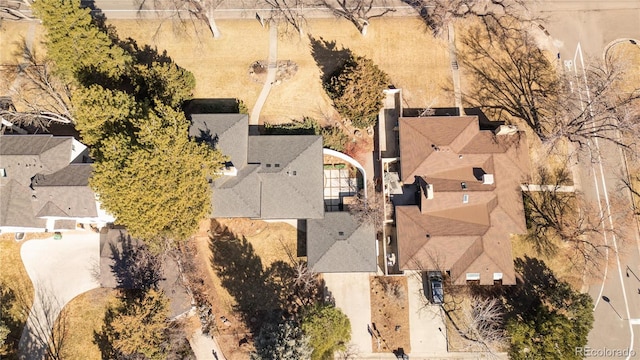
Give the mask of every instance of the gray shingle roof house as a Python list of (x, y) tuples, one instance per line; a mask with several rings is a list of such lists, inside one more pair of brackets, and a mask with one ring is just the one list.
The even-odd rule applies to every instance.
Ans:
[(312, 219), (307, 221), (307, 250), (308, 262), (314, 271), (319, 273), (338, 272), (377, 272), (376, 235), (373, 225), (364, 223), (360, 224), (349, 212), (327, 212), (323, 219)]
[(2, 135), (0, 139), (0, 231), (7, 232), (51, 231), (75, 229), (77, 221), (100, 224), (113, 221), (112, 217), (101, 210), (94, 194), (88, 186), (88, 180), (91, 174), (91, 164), (81, 163), (86, 157), (86, 147), (72, 137), (58, 137), (50, 135)]
[(248, 115), (238, 114), (192, 114), (189, 135), (197, 140), (209, 142), (230, 158), (228, 166), (221, 177), (212, 182), (212, 217), (242, 217), (262, 219), (315, 219), (322, 218), (324, 214), (323, 189), (323, 169), (322, 138), (318, 136), (249, 136)]

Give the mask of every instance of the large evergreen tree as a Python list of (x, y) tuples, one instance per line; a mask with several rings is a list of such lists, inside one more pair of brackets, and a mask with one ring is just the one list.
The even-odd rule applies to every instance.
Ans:
[(115, 359), (145, 359), (154, 360), (165, 359), (167, 351), (166, 344), (168, 339), (166, 331), (169, 312), (168, 299), (161, 292), (152, 289), (138, 297), (120, 299), (117, 305), (108, 309), (102, 331), (97, 337), (104, 358)]
[(109, 36), (95, 25), (90, 14), (90, 9), (80, 7), (80, 0), (40, 0), (33, 2), (32, 6), (35, 13), (40, 19), (47, 30), (46, 41), (48, 56), (56, 63), (56, 73), (68, 82), (80, 81), (84, 82), (99, 77), (104, 77), (116, 79), (123, 75), (131, 57), (113, 43)]
[(325, 84), (325, 88), (328, 94), (333, 101), (338, 112), (345, 118), (351, 120), (354, 127), (361, 128), (366, 128), (375, 125), (378, 114), (383, 105), (384, 96), (383, 91), (389, 84), (389, 76), (381, 70), (374, 64), (372, 60), (359, 56), (353, 56), (340, 71), (330, 78), (329, 82)]
[(325, 360), (334, 358), (334, 353), (339, 350), (344, 350), (351, 337), (351, 326), (348, 317), (339, 309), (331, 305), (319, 305), (312, 308), (303, 318), (301, 327), (306, 335), (310, 337), (310, 344), (313, 349), (312, 360)]
[(523, 283), (506, 291), (506, 305), (510, 312), (506, 326), (510, 341), (509, 357), (513, 359), (579, 359), (583, 358), (575, 349), (586, 345), (588, 334), (592, 327), (594, 319), (593, 314), (593, 301), (588, 294), (580, 293), (572, 289), (568, 283), (558, 280), (544, 263), (534, 258), (516, 259), (516, 269), (523, 279)]
[(187, 238), (197, 227), (199, 220), (207, 216), (210, 210), (210, 188), (206, 177), (214, 178), (224, 158), (218, 153), (205, 144), (197, 143), (186, 136), (188, 123), (183, 114), (165, 106), (158, 105), (155, 110), (162, 110), (158, 115), (154, 112), (144, 121), (136, 135), (137, 144), (124, 158), (117, 148), (103, 147), (104, 159), (95, 165), (95, 171), (90, 184), (97, 190), (102, 207), (118, 216), (118, 222), (125, 224), (133, 236), (146, 239), (152, 250), (159, 250), (163, 242), (155, 241), (158, 236), (181, 239)]
[(266, 322), (262, 327), (256, 339), (256, 351), (251, 354), (251, 360), (295, 359), (302, 360), (310, 359), (311, 349), (309, 346), (309, 339), (303, 333), (295, 322), (291, 321), (285, 321), (283, 322)]
[(47, 29), (47, 45), (49, 56), (55, 61), (57, 74), (73, 86), (72, 99), (74, 118), (83, 141), (91, 147), (92, 154), (96, 161), (91, 184), (104, 208), (115, 216), (118, 223), (127, 227), (132, 236), (146, 240), (152, 250), (160, 250), (165, 238), (185, 239), (196, 229), (198, 222), (210, 212), (210, 191), (208, 180), (216, 177), (224, 160), (220, 153), (205, 145), (196, 143), (188, 138), (188, 122), (181, 110), (182, 103), (191, 96), (196, 83), (193, 74), (175, 64), (164, 54), (159, 54), (147, 46), (140, 48), (131, 40), (125, 42), (117, 40), (115, 33), (107, 33), (92, 20), (89, 10), (81, 8), (79, 0), (38, 0), (33, 7)]

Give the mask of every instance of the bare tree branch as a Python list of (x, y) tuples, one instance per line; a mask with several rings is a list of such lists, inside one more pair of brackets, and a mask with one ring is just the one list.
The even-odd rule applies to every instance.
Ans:
[[(396, 9), (387, 6), (386, 1), (364, 0), (318, 0), (318, 4), (328, 7), (333, 12), (336, 17), (343, 18), (351, 22), (358, 30), (362, 35), (366, 35), (368, 24), (371, 19), (384, 16), (388, 13), (397, 11)], [(374, 3), (378, 6), (374, 10)]]

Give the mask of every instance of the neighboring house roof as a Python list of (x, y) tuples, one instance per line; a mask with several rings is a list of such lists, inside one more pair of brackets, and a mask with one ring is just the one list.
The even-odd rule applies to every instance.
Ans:
[(92, 172), (92, 164), (71, 164), (66, 167), (52, 174), (38, 174), (33, 177), (32, 182), (35, 197), (33, 200), (37, 217), (68, 217), (79, 218), (94, 217), (98, 216), (95, 195), (88, 185), (88, 181)]
[(85, 147), (70, 137), (57, 137), (50, 135), (2, 135), (0, 139), (0, 165), (4, 176), (0, 178), (0, 227), (17, 230), (21, 228), (32, 229), (44, 229), (47, 225), (47, 218), (55, 218), (54, 228), (49, 230), (75, 228), (75, 218), (99, 218), (95, 195), (87, 184), (92, 171), (91, 164), (71, 163)]
[[(435, 117), (401, 118), (399, 122), (401, 177), (405, 183), (417, 183), (421, 190), (418, 205), (396, 206), (396, 214), (399, 264), (401, 269), (420, 269), (449, 270), (455, 284), (465, 284), (467, 273), (480, 273), (480, 284), (493, 284), (494, 273), (502, 273), (502, 284), (515, 284), (515, 274), (511, 252), (510, 233), (526, 233), (526, 229), (520, 184), (529, 174), (528, 148), (523, 133), (519, 132), (509, 135), (495, 135), (492, 131), (480, 130), (477, 116)], [(483, 182), (484, 175), (492, 179)]]
[(73, 137), (55, 137), (51, 135), (2, 135), (0, 138), (0, 168), (4, 169), (5, 177), (0, 178), (0, 186), (11, 180), (17, 181), (23, 185), (29, 185), (32, 177), (38, 173), (50, 173), (61, 169), (70, 163), (73, 145)]
[(327, 212), (323, 219), (313, 219), (307, 221), (307, 249), (308, 263), (314, 271), (323, 273), (340, 272), (377, 272), (376, 237), (374, 226), (370, 224), (360, 224), (349, 212)]
[(193, 114), (189, 134), (194, 138), (210, 142), (225, 155), (229, 156), (232, 164), (237, 171), (235, 175), (224, 175), (212, 182), (212, 217), (243, 217), (267, 219), (298, 219), (321, 218), (324, 212), (323, 191), (323, 169), (322, 138), (318, 136), (249, 136), (247, 115), (237, 114)]

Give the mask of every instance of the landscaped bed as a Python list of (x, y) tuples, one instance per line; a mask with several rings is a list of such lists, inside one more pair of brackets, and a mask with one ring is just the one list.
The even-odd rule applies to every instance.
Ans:
[(411, 353), (410, 338), (408, 290), (407, 279), (404, 277), (388, 277), (375, 276), (370, 278), (371, 304), (371, 320), (373, 325), (372, 332), (373, 351), (378, 352), (387, 353), (401, 349), (406, 353)]

